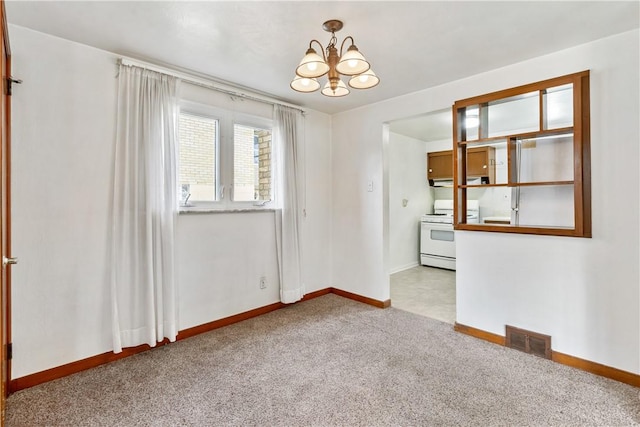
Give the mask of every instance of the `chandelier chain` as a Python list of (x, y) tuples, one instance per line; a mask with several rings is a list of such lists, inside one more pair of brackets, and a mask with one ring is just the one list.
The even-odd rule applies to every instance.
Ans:
[(334, 32), (332, 32), (332, 36), (326, 49), (326, 54), (328, 58), (330, 48), (336, 46), (338, 40), (337, 39)]

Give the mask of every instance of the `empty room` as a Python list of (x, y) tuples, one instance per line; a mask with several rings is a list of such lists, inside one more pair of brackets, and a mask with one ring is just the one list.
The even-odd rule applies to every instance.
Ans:
[(168, 425), (362, 426), (420, 425), (639, 425), (640, 409), (640, 1), (17, 1), (3, 0), (3, 82), (0, 197), (2, 376), (2, 425)]

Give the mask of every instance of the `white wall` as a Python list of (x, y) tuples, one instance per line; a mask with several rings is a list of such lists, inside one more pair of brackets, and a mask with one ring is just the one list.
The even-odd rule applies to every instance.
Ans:
[(110, 349), (110, 328), (109, 293), (106, 283), (107, 239), (110, 186), (115, 132), (116, 86), (115, 56), (10, 25), (9, 30), (12, 49), (13, 74), (25, 82), (15, 88), (12, 99), (12, 253), (21, 260), (12, 270), (12, 339), (13, 343), (12, 378), (18, 377), (97, 354)]
[[(635, 373), (640, 373), (640, 333), (639, 214), (638, 210), (639, 174), (639, 32), (635, 30), (563, 51), (333, 116), (332, 126), (334, 202), (333, 219), (334, 269), (333, 282), (336, 287), (377, 299), (389, 298), (389, 257), (384, 248), (388, 241), (388, 219), (385, 198), (384, 154), (388, 149), (382, 135), (382, 123), (389, 121), (449, 107), (457, 100), (584, 70), (591, 69), (591, 137), (593, 238), (587, 239), (474, 232), (459, 232), (457, 238), (457, 322), (504, 336), (505, 323), (552, 335), (554, 350)], [(374, 193), (366, 193), (366, 179), (374, 180)]]
[[(420, 217), (427, 212), (432, 203), (431, 196), (426, 175), (426, 142), (395, 133), (390, 133), (389, 156), (389, 234), (390, 272), (393, 273), (419, 265), (419, 225)], [(407, 200), (407, 205), (403, 207), (403, 200)]]
[[(11, 378), (17, 378), (112, 350), (106, 256), (111, 174), (115, 133), (117, 55), (10, 25), (14, 76), (25, 81), (15, 88), (13, 97), (12, 204), (13, 253), (21, 263), (13, 268), (12, 297), (12, 336), (14, 347)], [(187, 328), (279, 301), (273, 222), (273, 212), (234, 214), (180, 214), (177, 229), (180, 329)], [(306, 162), (307, 216), (303, 224), (304, 276), (307, 292), (331, 286), (331, 264), (330, 116), (310, 111), (306, 119)], [(259, 290), (259, 277), (267, 276), (268, 289)]]

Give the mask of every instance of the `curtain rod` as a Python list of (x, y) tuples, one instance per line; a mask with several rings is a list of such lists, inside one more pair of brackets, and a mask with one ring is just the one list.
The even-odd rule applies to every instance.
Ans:
[(307, 112), (303, 108), (297, 105), (279, 101), (273, 98), (257, 94), (251, 95), (237, 91), (244, 89), (233, 85), (217, 81), (210, 77), (201, 77), (189, 72), (185, 72), (126, 57), (122, 56), (118, 61), (120, 64), (128, 66), (135, 66), (149, 70), (173, 76), (179, 78), (184, 81), (191, 84), (213, 90), (233, 96), (273, 105), (277, 105), (286, 106), (295, 109), (303, 113)]

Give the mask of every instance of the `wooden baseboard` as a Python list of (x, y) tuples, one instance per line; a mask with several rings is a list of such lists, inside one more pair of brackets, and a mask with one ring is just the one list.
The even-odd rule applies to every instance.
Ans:
[(382, 301), (373, 299), (339, 289), (335, 288), (331, 288), (331, 292), (342, 297), (350, 299), (380, 308), (387, 308), (391, 306), (391, 301), (389, 300)]
[(454, 325), (454, 330), (458, 332), (500, 345), (505, 346), (505, 337), (495, 334), (474, 328), (464, 325), (460, 324), (456, 322)]
[(220, 319), (180, 331), (179, 331), (177, 339), (180, 340), (184, 339), (236, 323), (255, 317), (260, 316), (282, 308), (286, 305), (280, 302), (279, 302), (265, 306), (235, 315)]
[(637, 387), (640, 387), (640, 375), (635, 374), (612, 367), (608, 366), (555, 351), (552, 351), (552, 360), (556, 362), (598, 375)]
[[(185, 339), (193, 336), (236, 323), (265, 314), (285, 307), (289, 304), (278, 302), (235, 315), (220, 319), (180, 331), (177, 338), (179, 340)], [(306, 301), (331, 293), (331, 288), (326, 288), (305, 295), (300, 302)]]
[[(632, 373), (569, 355), (552, 350), (551, 359), (556, 362), (565, 365), (585, 371), (593, 374), (611, 379), (637, 387), (640, 387), (640, 375)], [(455, 331), (504, 346), (505, 344), (505, 337), (485, 331), (457, 323), (453, 326)]]
[(326, 288), (317, 291), (306, 294), (304, 296), (301, 301), (305, 301), (319, 297), (325, 295), (332, 293), (332, 288)]
[[(95, 367), (131, 356), (148, 350), (153, 348), (145, 344), (136, 347), (126, 348), (120, 353), (107, 352), (60, 366), (15, 379), (12, 379), (9, 383), (9, 393), (11, 393), (76, 373)], [(168, 338), (163, 341), (158, 343), (155, 347), (159, 347), (169, 343)]]
[[(8, 391), (11, 393), (92, 368), (137, 354), (155, 348), (145, 344), (140, 346), (125, 349), (120, 353), (107, 352), (43, 371), (14, 379), (9, 382)], [(204, 324), (183, 330), (178, 333), (177, 340), (181, 340), (222, 327), (260, 316), (287, 306), (288, 305), (278, 302)], [(384, 302), (374, 300), (354, 294), (332, 288), (325, 288), (305, 295), (301, 301), (307, 301), (331, 293), (335, 293), (341, 296), (380, 307), (387, 307)], [(170, 340), (166, 339), (155, 346), (159, 347), (168, 344)]]

